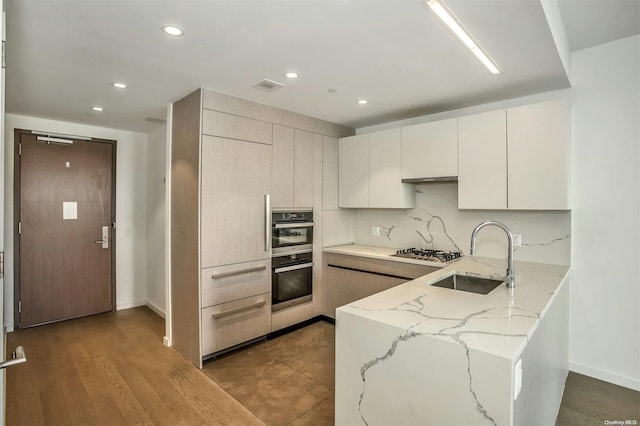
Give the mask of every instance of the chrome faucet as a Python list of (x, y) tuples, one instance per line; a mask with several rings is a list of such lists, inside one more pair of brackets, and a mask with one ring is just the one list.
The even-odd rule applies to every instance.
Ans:
[(487, 221), (480, 224), (472, 231), (471, 242), (470, 255), (474, 256), (477, 234), (483, 227), (492, 225), (501, 228), (506, 233), (508, 240), (508, 265), (507, 267), (506, 276), (503, 278), (507, 285), (507, 287), (514, 288), (515, 286), (515, 271), (513, 261), (513, 235), (509, 228), (501, 222), (493, 221)]

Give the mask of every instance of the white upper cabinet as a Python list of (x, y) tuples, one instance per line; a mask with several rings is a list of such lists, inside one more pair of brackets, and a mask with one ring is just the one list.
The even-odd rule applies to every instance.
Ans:
[(410, 184), (402, 184), (401, 179), (401, 133), (399, 128), (340, 139), (339, 178), (339, 206), (350, 208), (409, 208), (415, 206), (415, 188)]
[(369, 135), (357, 135), (345, 138), (339, 139), (339, 207), (348, 208), (352, 208), (369, 207)]
[(507, 209), (507, 133), (506, 112), (505, 109), (461, 117), (458, 118), (458, 209), (493, 209), (502, 210)]
[(369, 208), (406, 208), (415, 207), (415, 186), (401, 182), (401, 129), (393, 129), (369, 134)]
[(414, 179), (458, 176), (457, 118), (409, 126), (402, 128), (402, 179)]
[(570, 174), (570, 131), (571, 119), (570, 106), (566, 100), (559, 100), (507, 109), (508, 171), (508, 208), (520, 210), (570, 210), (569, 178)]

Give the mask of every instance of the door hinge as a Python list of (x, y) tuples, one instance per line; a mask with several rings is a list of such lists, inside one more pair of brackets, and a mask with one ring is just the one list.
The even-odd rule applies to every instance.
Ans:
[(4, 252), (0, 252), (0, 278), (4, 278)]
[(21, 313), (22, 307), (20, 299), (18, 302), (18, 313)]
[(2, 67), (4, 70), (5, 66), (5, 60), (6, 54), (5, 56), (6, 48), (6, 41), (3, 40), (2, 43)]
[(21, 224), (21, 220), (18, 224), (18, 232), (20, 236), (21, 234), (22, 229)]
[(19, 143), (19, 151), (18, 155), (21, 156), (22, 154), (22, 145), (23, 144)]

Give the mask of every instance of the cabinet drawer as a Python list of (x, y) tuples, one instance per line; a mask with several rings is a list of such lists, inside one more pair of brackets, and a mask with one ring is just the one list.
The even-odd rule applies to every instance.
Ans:
[(269, 293), (271, 289), (271, 264), (269, 259), (263, 260), (203, 269), (201, 272), (202, 300), (202, 308), (216, 305), (265, 293)]
[(208, 135), (266, 144), (272, 144), (272, 124), (267, 122), (205, 109), (203, 109), (202, 123), (202, 133)]
[(205, 356), (265, 335), (270, 332), (271, 324), (271, 296), (269, 292), (261, 295), (246, 298), (206, 308), (201, 310), (202, 332), (202, 355)]

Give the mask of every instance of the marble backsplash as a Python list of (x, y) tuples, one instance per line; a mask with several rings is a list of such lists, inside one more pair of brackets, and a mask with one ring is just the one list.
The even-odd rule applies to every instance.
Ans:
[[(405, 248), (412, 247), (459, 251), (469, 255), (471, 233), (479, 223), (489, 220), (497, 220), (507, 225), (514, 234), (521, 234), (522, 246), (515, 249), (515, 260), (569, 265), (571, 258), (571, 212), (563, 212), (457, 210), (457, 183), (416, 184), (416, 208), (408, 209), (358, 209), (354, 211), (354, 243), (358, 244), (396, 248)], [(495, 258), (505, 258), (507, 253), (507, 240), (503, 231), (495, 227), (483, 228), (478, 235), (476, 255)], [(371, 236), (371, 229), (374, 225), (381, 228), (380, 236)]]

